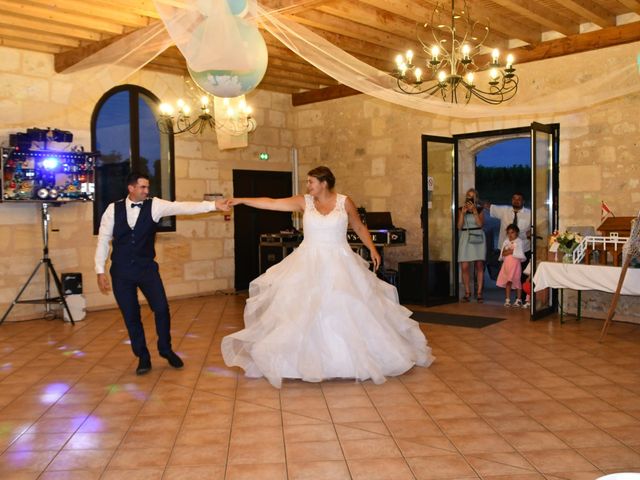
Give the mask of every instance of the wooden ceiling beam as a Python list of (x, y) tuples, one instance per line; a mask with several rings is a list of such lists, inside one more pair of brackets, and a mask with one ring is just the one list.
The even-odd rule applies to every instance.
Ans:
[(270, 91), (287, 94), (291, 95), (300, 91), (300, 88), (286, 87), (265, 82), (261, 82), (255, 89)]
[(289, 62), (279, 59), (269, 59), (268, 69), (272, 67), (282, 71), (286, 71), (300, 74), (314, 78), (318, 81), (325, 82), (337, 82), (333, 78), (323, 72), (310, 64), (302, 64)]
[[(502, 36), (508, 39), (517, 39), (531, 44), (535, 44), (541, 41), (541, 28), (533, 28), (531, 24), (525, 24), (518, 21), (506, 12), (500, 9), (490, 9), (484, 4), (474, 2), (468, 9), (469, 16), (472, 20), (489, 27), (490, 32), (493, 31)], [(438, 5), (438, 0), (427, 0), (425, 3), (429, 5), (432, 10)], [(441, 3), (439, 7), (444, 9), (447, 14), (451, 13), (450, 9), (445, 4), (444, 8)], [(409, 0), (414, 3), (419, 0)]]
[(287, 86), (310, 90), (315, 90), (323, 87), (322, 85), (316, 82), (310, 81), (305, 81), (289, 78), (285, 78), (275, 77), (272, 75), (266, 75), (263, 79), (264, 82), (270, 84), (274, 84), (282, 86)]
[(640, 0), (618, 0), (618, 2), (627, 8), (632, 12), (640, 15)]
[[(337, 81), (309, 64), (289, 50), (282, 48), (289, 53), (289, 57), (299, 59), (302, 63), (285, 60), (281, 58), (269, 57), (268, 70), (273, 69), (280, 72), (287, 72), (294, 77), (304, 78), (310, 81), (325, 85), (337, 84)], [(160, 64), (168, 66), (184, 67), (184, 73), (187, 74), (186, 61), (178, 49), (175, 46), (168, 49), (151, 62), (155, 64)]]
[(136, 14), (130, 12), (129, 8), (124, 8), (104, 7), (87, 0), (66, 0), (62, 1), (56, 0), (29, 0), (29, 3), (37, 5), (47, 9), (74, 14), (80, 13), (84, 16), (100, 21), (107, 21), (116, 24), (137, 28), (146, 26), (149, 22), (149, 18)]
[(311, 91), (292, 94), (292, 106), (298, 106), (326, 101), (361, 94), (361, 92), (345, 85), (340, 85), (333, 87), (327, 87), (323, 89)]
[(58, 73), (62, 72), (69, 68), (116, 41), (122, 38), (125, 35), (119, 35), (114, 37), (96, 42), (70, 50), (68, 50), (55, 54), (54, 59), (54, 70)]
[(77, 39), (73, 39), (68, 37), (45, 33), (35, 32), (15, 27), (0, 26), (0, 37), (5, 38), (11, 38), (15, 40), (25, 40), (43, 43), (61, 47), (72, 48), (78, 47), (80, 43)]
[[(394, 60), (399, 51), (379, 46), (365, 41), (347, 37), (332, 32), (320, 31), (313, 27), (309, 27), (311, 31), (321, 36), (334, 45), (352, 54), (358, 54), (377, 59), (387, 63), (391, 68), (394, 64)], [(417, 51), (416, 56), (416, 60), (426, 59), (423, 52)], [(410, 45), (405, 45), (405, 49), (409, 46)]]
[(404, 39), (414, 41), (417, 33), (417, 25), (415, 21), (410, 21), (385, 10), (381, 10), (362, 3), (355, 4), (350, 0), (346, 3), (340, 2), (336, 2), (318, 7), (318, 10), (350, 21), (356, 24), (360, 24), (387, 32), (391, 33)]
[(103, 39), (100, 33), (79, 27), (64, 26), (43, 20), (31, 19), (9, 14), (4, 12), (0, 12), (0, 25), (16, 27), (18, 25), (22, 28), (39, 32), (47, 32), (53, 34), (66, 36), (70, 38), (74, 38), (85, 41), (97, 41)]
[(615, 15), (591, 0), (561, 0), (561, 6), (580, 16), (580, 17), (601, 27), (610, 27), (616, 25)]
[[(402, 0), (360, 0), (361, 2), (382, 10), (385, 10), (408, 19), (413, 19), (419, 25), (430, 22), (432, 17), (435, 6), (433, 7), (426, 6), (424, 1), (417, 2)], [(485, 43), (493, 48), (498, 48), (503, 49), (507, 47), (509, 37), (506, 35), (497, 34), (495, 30), (490, 30)], [(426, 35), (422, 35), (424, 40), (431, 40), (431, 37), (425, 39)], [(484, 30), (477, 32), (484, 35)]]
[(261, 0), (260, 4), (270, 10), (278, 11), (279, 13), (291, 15), (306, 11), (314, 8), (320, 5), (330, 2), (334, 0)]
[(530, 21), (548, 29), (559, 32), (565, 35), (571, 35), (579, 33), (579, 23), (560, 16), (557, 12), (542, 5), (539, 2), (530, 0), (491, 0), (495, 3), (502, 7), (520, 15), (526, 18)]
[(337, 85), (340, 83), (330, 77), (322, 78), (307, 75), (302, 73), (285, 70), (270, 66), (269, 66), (265, 74), (266, 79), (274, 77), (287, 79), (298, 80), (309, 83), (316, 83), (325, 86)]
[(361, 40), (380, 46), (385, 46), (394, 50), (403, 51), (407, 49), (407, 39), (384, 31), (360, 24), (354, 24), (352, 21), (318, 11), (309, 11), (288, 17), (293, 21), (302, 25), (313, 27), (325, 31), (339, 34), (344, 36)]
[(185, 72), (184, 70), (179, 68), (180, 67), (169, 66), (161, 64), (158, 64), (151, 62), (145, 66), (145, 69), (152, 71), (169, 74), (173, 75), (184, 76)]
[(524, 63), (534, 61), (542, 60), (604, 48), (633, 42), (640, 41), (640, 21), (628, 24), (614, 27), (609, 27), (594, 31), (575, 35), (545, 42), (539, 44), (534, 46), (524, 46), (510, 51), (516, 57), (516, 63)]
[(134, 2), (130, 0), (91, 0), (91, 3), (108, 8), (120, 8), (130, 13), (132, 13), (155, 19), (159, 19), (160, 17), (152, 0), (138, 0)]
[(5, 0), (0, 0), (0, 10), (4, 12), (24, 16), (28, 18), (33, 17), (58, 23), (63, 25), (78, 26), (86, 29), (113, 34), (120, 34), (124, 32), (124, 27), (116, 23), (91, 18), (78, 14), (65, 13), (50, 8), (46, 8), (25, 3), (21, 1)]
[(52, 45), (47, 43), (42, 43), (35, 41), (26, 41), (17, 39), (9, 38), (4, 38), (0, 37), (0, 46), (4, 46), (19, 49), (53, 54), (58, 53), (61, 49), (61, 47)]

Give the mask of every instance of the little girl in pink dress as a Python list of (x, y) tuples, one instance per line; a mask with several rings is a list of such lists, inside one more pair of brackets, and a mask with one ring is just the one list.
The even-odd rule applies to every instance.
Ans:
[(496, 285), (506, 289), (504, 306), (511, 307), (511, 302), (510, 297), (512, 288), (516, 289), (516, 299), (513, 306), (522, 306), (521, 296), (522, 292), (521, 278), (522, 272), (521, 262), (526, 259), (524, 253), (522, 240), (518, 238), (519, 230), (518, 226), (513, 224), (508, 226), (506, 230), (507, 236), (502, 246), (499, 260), (504, 261), (497, 278)]

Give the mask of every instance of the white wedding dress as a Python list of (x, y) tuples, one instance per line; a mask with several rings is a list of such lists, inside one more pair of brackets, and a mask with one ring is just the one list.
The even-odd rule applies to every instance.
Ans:
[(242, 367), (248, 377), (266, 377), (273, 386), (280, 388), (283, 377), (315, 382), (333, 378), (371, 379), (376, 383), (385, 382), (385, 376), (401, 375), (415, 365), (428, 366), (434, 360), (426, 340), (417, 323), (409, 318), (412, 312), (399, 304), (396, 288), (378, 278), (369, 269), (366, 261), (353, 252), (346, 238), (348, 219), (344, 206), (346, 196), (338, 194), (334, 211), (324, 216), (316, 209), (311, 195), (305, 195), (304, 240), (296, 250), (251, 283), (244, 313), (245, 329), (225, 337), (221, 347), (226, 365)]

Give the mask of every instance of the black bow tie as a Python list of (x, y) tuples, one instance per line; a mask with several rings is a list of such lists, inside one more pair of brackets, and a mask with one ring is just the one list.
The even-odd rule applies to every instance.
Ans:
[(131, 208), (136, 208), (134, 207), (142, 208), (143, 204), (142, 202), (140, 203), (131, 203)]

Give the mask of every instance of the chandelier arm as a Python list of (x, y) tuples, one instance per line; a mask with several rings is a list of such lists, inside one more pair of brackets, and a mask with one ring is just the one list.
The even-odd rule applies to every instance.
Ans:
[(479, 99), (485, 102), (493, 105), (497, 105), (506, 101), (510, 100), (517, 92), (518, 84), (516, 80), (509, 88), (492, 91), (484, 91), (474, 88), (470, 90), (473, 95)]
[(432, 95), (441, 90), (445, 90), (446, 85), (444, 85), (438, 82), (436, 84), (428, 86), (422, 88), (422, 84), (414, 86), (410, 89), (406, 87), (410, 85), (398, 78), (397, 81), (398, 88), (403, 92), (410, 95), (419, 95), (423, 94)]
[(500, 87), (492, 86), (489, 91), (485, 91), (475, 87), (472, 89), (482, 95), (498, 95), (509, 96), (505, 100), (512, 98), (515, 94), (517, 90), (518, 86), (518, 78), (515, 74), (514, 76), (508, 79), (502, 78), (502, 83)]

